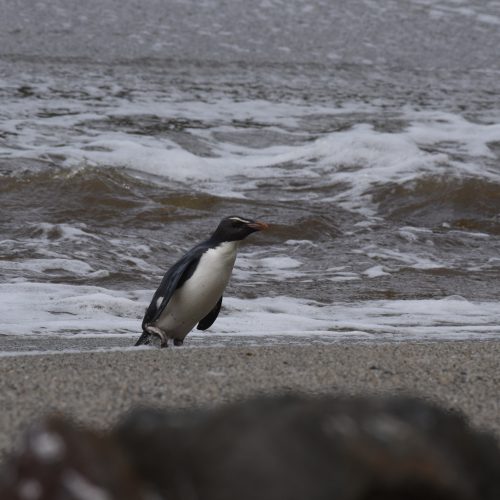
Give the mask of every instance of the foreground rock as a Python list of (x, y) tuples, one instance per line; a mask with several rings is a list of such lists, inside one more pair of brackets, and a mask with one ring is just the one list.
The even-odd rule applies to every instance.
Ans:
[(492, 438), (478, 433), (469, 428), (462, 418), (416, 400), (367, 398), (357, 399), (282, 397), (254, 400), (229, 406), (205, 416), (180, 414), (175, 415), (149, 410), (136, 411), (116, 429), (116, 434), (142, 477), (157, 488), (164, 498), (245, 499), (336, 499), (343, 500), (404, 498), (409, 499), (500, 499), (500, 452)]
[(51, 417), (41, 421), (28, 430), (16, 455), (5, 464), (0, 474), (0, 500), (145, 500), (141, 492), (141, 486), (126, 458), (111, 438), (92, 431), (80, 428), (60, 417)]
[(4, 467), (0, 487), (0, 498), (7, 500), (20, 499), (134, 499), (151, 498), (151, 494), (164, 499), (203, 499), (214, 500), (287, 499), (387, 500), (404, 498), (408, 500), (498, 500), (500, 496), (500, 451), (493, 437), (472, 430), (462, 418), (420, 401), (406, 398), (310, 398), (294, 396), (250, 400), (208, 412), (167, 412), (151, 409), (139, 409), (130, 414), (108, 435), (101, 436), (60, 420), (48, 419), (27, 433), (23, 447)]

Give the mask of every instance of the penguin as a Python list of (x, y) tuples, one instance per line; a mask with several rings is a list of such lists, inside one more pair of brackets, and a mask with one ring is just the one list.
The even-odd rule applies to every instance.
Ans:
[(191, 249), (166, 272), (147, 309), (142, 322), (142, 333), (135, 346), (150, 344), (155, 335), (160, 338), (160, 347), (167, 347), (169, 339), (173, 339), (174, 346), (181, 346), (186, 336), (196, 325), (198, 330), (206, 330), (215, 322), (221, 308), (223, 293), (230, 278), (240, 242), (254, 232), (264, 230), (270, 227), (266, 223), (237, 216), (231, 216), (222, 219), (215, 231), (207, 240), (203, 241)]

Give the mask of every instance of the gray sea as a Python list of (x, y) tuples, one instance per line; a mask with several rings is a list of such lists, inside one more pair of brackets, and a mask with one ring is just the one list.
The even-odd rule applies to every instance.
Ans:
[(251, 235), (242, 247), (218, 320), (207, 333), (192, 333), (185, 345), (276, 342), (481, 339), (500, 337), (500, 1), (449, 0), (351, 0), (264, 0), (260, 1), (60, 0), (0, 0), (0, 351), (130, 346), (139, 334), (141, 317), (164, 272), (189, 248), (209, 235), (223, 216), (236, 215), (264, 220), (273, 227), (264, 234)]

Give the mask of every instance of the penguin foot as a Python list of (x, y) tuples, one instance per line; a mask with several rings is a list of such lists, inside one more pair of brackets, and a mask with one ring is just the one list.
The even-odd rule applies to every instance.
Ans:
[(154, 326), (148, 325), (146, 329), (148, 333), (153, 334), (159, 337), (160, 339), (160, 348), (163, 348), (168, 347), (168, 337), (166, 333), (167, 332), (165, 332), (159, 328)]
[(181, 339), (174, 338), (174, 346), (182, 346), (183, 344), (183, 340)]

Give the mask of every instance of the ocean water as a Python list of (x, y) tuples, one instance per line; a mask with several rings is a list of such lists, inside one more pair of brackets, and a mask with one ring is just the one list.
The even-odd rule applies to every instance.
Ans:
[(3, 345), (42, 338), (65, 339), (123, 339), (128, 346), (139, 333), (142, 315), (165, 270), (189, 248), (209, 235), (222, 217), (235, 214), (267, 221), (273, 227), (265, 233), (250, 236), (241, 249), (219, 318), (209, 332), (192, 334), (192, 344), (287, 341), (497, 339), (500, 333), (500, 7), (499, 1), (287, 1), (267, 0), (251, 4), (213, 0), (186, 2), (89, 1), (69, 6), (63, 0), (2, 2), (0, 29), (0, 330)]

